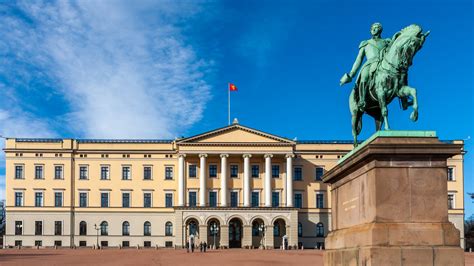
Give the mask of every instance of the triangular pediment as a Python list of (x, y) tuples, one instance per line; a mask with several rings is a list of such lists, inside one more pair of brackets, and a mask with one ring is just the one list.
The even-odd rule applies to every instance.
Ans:
[(233, 143), (240, 144), (244, 143), (263, 144), (294, 144), (294, 141), (285, 138), (270, 134), (264, 132), (240, 125), (235, 124), (233, 125), (218, 129), (194, 136), (177, 141), (177, 144), (200, 144), (223, 143)]

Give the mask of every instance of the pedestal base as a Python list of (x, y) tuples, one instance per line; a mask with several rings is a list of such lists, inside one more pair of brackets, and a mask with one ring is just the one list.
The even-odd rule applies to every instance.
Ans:
[(460, 233), (448, 220), (447, 199), (447, 178), (446, 159), (461, 152), (462, 145), (441, 143), (433, 134), (422, 134), (418, 132), (412, 136), (407, 131), (397, 137), (397, 132), (379, 132), (361, 147), (352, 152), (324, 176), (323, 181), (331, 184), (332, 216), (332, 230), (326, 239), (326, 251), (324, 255), (324, 265), (464, 265), (463, 251), (460, 247)]
[(372, 247), (364, 247), (348, 249), (327, 250), (324, 255), (324, 265), (362, 265), (366, 266), (393, 265), (434, 265), (438, 266), (453, 265), (464, 265), (464, 255), (462, 249), (454, 247), (421, 247), (417, 246), (411, 247), (391, 247), (376, 246)]

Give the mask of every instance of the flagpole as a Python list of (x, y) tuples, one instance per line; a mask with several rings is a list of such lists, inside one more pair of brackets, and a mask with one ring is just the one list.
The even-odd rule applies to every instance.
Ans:
[(228, 125), (230, 125), (230, 83), (228, 83), (227, 92), (228, 90)]

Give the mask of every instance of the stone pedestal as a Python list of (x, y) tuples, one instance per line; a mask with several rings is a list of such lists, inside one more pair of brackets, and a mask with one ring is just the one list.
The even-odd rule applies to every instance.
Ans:
[(439, 141), (434, 132), (379, 131), (356, 149), (347, 155), (332, 169), (325, 174), (323, 181), (331, 184), (332, 212), (332, 230), (326, 239), (325, 265), (464, 265), (464, 255), (460, 245), (459, 231), (448, 220), (447, 197), (447, 158), (461, 153), (462, 145), (444, 143)]

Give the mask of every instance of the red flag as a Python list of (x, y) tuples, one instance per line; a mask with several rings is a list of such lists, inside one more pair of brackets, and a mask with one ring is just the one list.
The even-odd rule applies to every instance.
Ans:
[(230, 83), (229, 84), (229, 90), (232, 91), (237, 91), (238, 90), (236, 86), (234, 84)]

